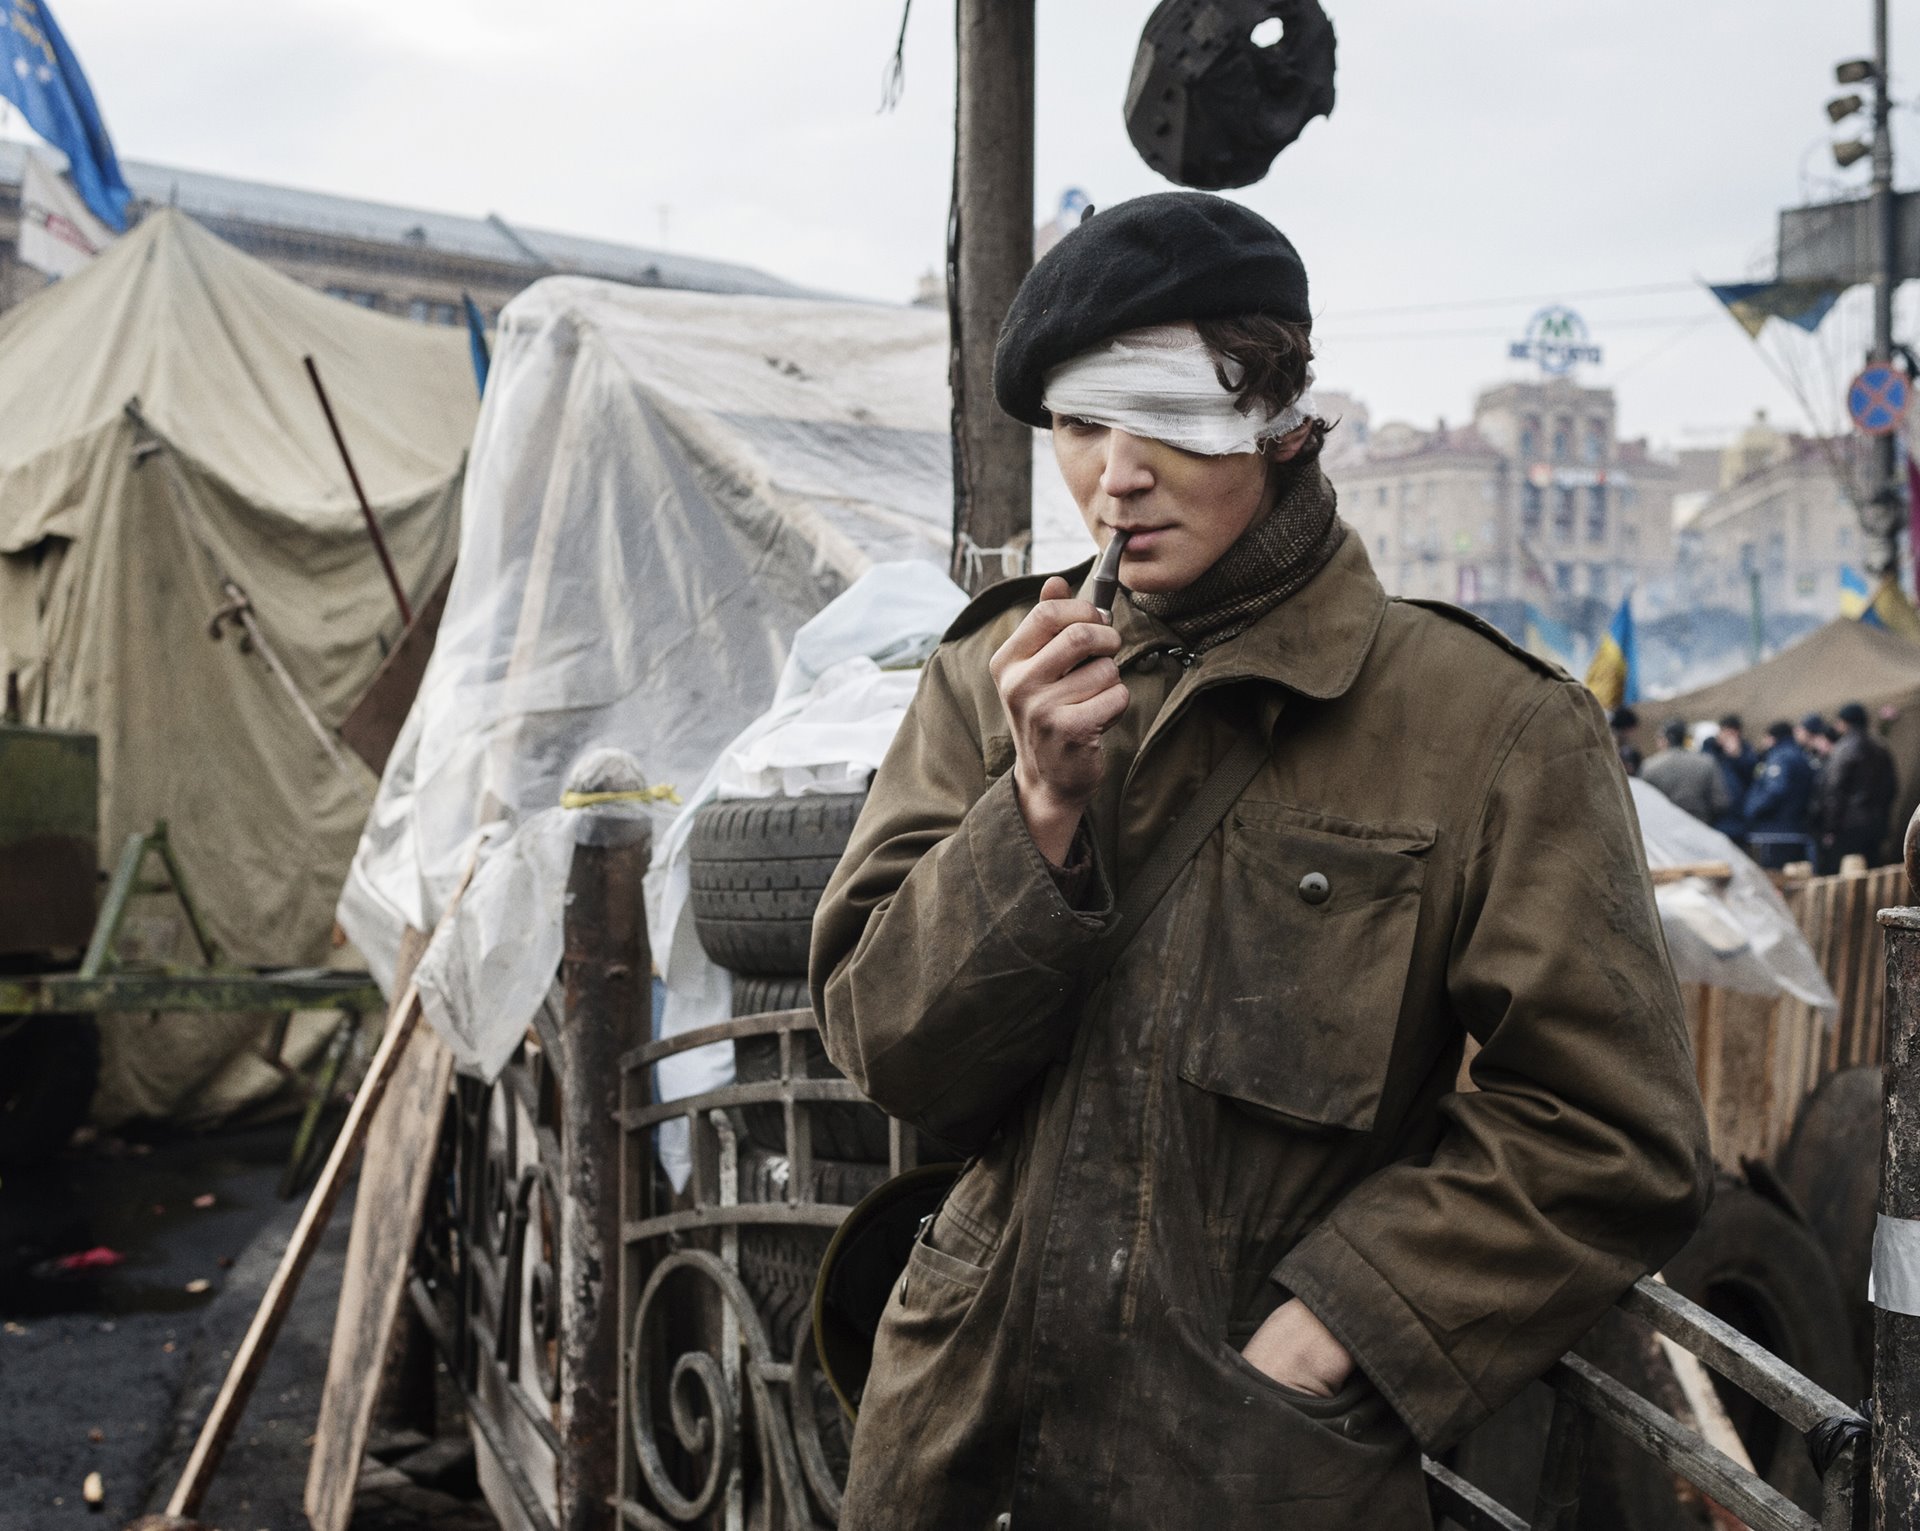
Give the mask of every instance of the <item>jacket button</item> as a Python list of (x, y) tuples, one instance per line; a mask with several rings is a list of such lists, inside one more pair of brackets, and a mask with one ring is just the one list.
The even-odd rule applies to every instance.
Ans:
[(1330, 895), (1330, 883), (1324, 874), (1317, 872), (1309, 872), (1299, 881), (1298, 890), (1300, 898), (1310, 905), (1319, 905), (1325, 902)]

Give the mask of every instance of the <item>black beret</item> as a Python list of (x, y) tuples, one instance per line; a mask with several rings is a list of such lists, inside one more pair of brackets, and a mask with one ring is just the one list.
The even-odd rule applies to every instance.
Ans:
[(1048, 370), (1121, 333), (1148, 326), (1261, 314), (1303, 325), (1311, 325), (1306, 271), (1292, 243), (1263, 217), (1236, 202), (1202, 192), (1177, 191), (1139, 197), (1100, 211), (1063, 236), (1028, 273), (1016, 294), (997, 341), (993, 389), (1001, 409), (1018, 420), (1043, 429), (1052, 423), (1041, 404)]

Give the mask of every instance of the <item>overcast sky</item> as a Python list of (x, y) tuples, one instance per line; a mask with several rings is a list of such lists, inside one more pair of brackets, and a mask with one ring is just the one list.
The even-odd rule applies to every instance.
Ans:
[[(1751, 343), (1691, 281), (1766, 274), (1778, 206), (1864, 186), (1865, 169), (1834, 171), (1825, 114), (1835, 60), (1870, 51), (1870, 0), (1324, 0), (1339, 33), (1338, 105), (1239, 197), (1277, 222), (1300, 246), (1312, 280), (1323, 384), (1356, 392), (1380, 420), (1466, 419), (1476, 388), (1523, 370), (1504, 356), (1540, 298), (1564, 297), (1584, 314), (1606, 361), (1587, 377), (1617, 387), (1622, 428), (1674, 447), (1718, 441), (1762, 408), (1801, 429), (1807, 417), (1766, 359), (1808, 394), (1829, 425), (1866, 330), (1860, 313), (1839, 312), (1820, 341)], [(953, 0), (917, 0), (907, 35), (905, 96), (891, 114), (876, 111), (902, 0), (232, 0), (53, 0), (123, 156), (625, 240), (736, 259), (821, 288), (901, 301), (942, 254), (951, 154)], [(1120, 109), (1148, 0), (1039, 0), (1037, 217), (1075, 184), (1101, 205), (1164, 187), (1128, 144)], [(1920, 79), (1920, 5), (1895, 5), (1895, 98)], [(1920, 155), (1920, 121), (1911, 106), (1895, 114), (1901, 153)]]

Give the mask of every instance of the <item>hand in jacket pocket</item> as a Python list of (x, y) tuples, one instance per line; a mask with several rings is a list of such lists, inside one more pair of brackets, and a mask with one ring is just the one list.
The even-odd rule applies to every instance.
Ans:
[(1355, 1366), (1351, 1355), (1299, 1298), (1292, 1298), (1276, 1309), (1253, 1335), (1241, 1352), (1246, 1359), (1277, 1384), (1313, 1396), (1330, 1397), (1347, 1381)]

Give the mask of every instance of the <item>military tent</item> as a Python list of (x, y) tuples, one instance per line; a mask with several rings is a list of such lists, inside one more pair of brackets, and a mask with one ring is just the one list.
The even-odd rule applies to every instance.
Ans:
[(1848, 701), (1858, 701), (1873, 715), (1891, 714), (1879, 733), (1893, 754), (1900, 778), (1886, 854), (1897, 855), (1906, 823), (1920, 799), (1920, 645), (1883, 628), (1837, 618), (1769, 659), (1713, 684), (1668, 699), (1638, 706), (1644, 724), (1653, 725), (1672, 717), (1694, 722), (1738, 713), (1749, 738), (1759, 740), (1764, 727), (1776, 720), (1796, 721), (1812, 712), (1830, 719)]
[(442, 579), (455, 553), (460, 486), (478, 402), (464, 333), (371, 313), (303, 286), (229, 247), (176, 211), (155, 211), (89, 267), (0, 316), (0, 673), (16, 677), (25, 720), (99, 734), (101, 855), (110, 864), (128, 833), (165, 818), (188, 883), (223, 955), (242, 964), (300, 965), (326, 958), (335, 901), (376, 784), (371, 773), (330, 737), (400, 631), (400, 619), (301, 359), (314, 356), (405, 586), (416, 604)]

